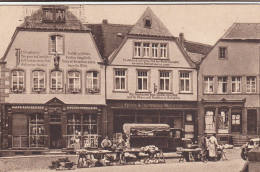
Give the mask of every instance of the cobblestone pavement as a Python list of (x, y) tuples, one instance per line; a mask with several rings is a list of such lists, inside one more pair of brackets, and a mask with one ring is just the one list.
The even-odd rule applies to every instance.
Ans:
[[(167, 159), (165, 164), (158, 164), (140, 165), (136, 165), (114, 166), (102, 167), (88, 168), (84, 168), (72, 170), (69, 171), (74, 172), (86, 172), (84, 171), (91, 172), (136, 172), (141, 172), (145, 171), (152, 172), (186, 172), (218, 172), (222, 171), (227, 172), (239, 172), (242, 168), (245, 162), (240, 157), (240, 149), (234, 148), (236, 149), (229, 150), (228, 149), (226, 154), (228, 159), (229, 160), (223, 160), (215, 162), (206, 162), (208, 163), (200, 162), (178, 162), (178, 159)], [(36, 169), (30, 171), (33, 172), (48, 172), (55, 171), (57, 170), (41, 169), (34, 170)], [(14, 172), (24, 172), (21, 170), (17, 170)], [(67, 171), (69, 170), (64, 170)]]

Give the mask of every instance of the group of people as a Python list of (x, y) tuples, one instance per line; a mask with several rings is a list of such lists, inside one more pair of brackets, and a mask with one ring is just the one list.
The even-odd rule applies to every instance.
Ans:
[(205, 159), (206, 158), (208, 160), (217, 160), (217, 151), (218, 143), (216, 138), (216, 134), (213, 134), (210, 136), (203, 135), (201, 138), (201, 143), (200, 141), (201, 146), (200, 147), (202, 148), (202, 152)]
[(110, 141), (107, 135), (102, 141), (101, 143), (101, 147), (106, 150), (117, 149), (122, 149), (126, 147), (126, 142), (124, 138), (123, 137), (123, 136), (118, 139), (116, 143), (113, 144), (111, 140)]

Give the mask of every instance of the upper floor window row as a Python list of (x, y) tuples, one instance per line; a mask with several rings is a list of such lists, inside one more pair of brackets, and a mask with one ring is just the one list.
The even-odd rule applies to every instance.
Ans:
[(139, 58), (168, 58), (168, 44), (166, 43), (147, 42), (146, 42), (134, 42), (134, 57)]
[[(136, 73), (136, 91), (139, 92), (149, 92), (150, 90), (150, 78), (151, 78), (149, 70), (140, 70), (138, 69)], [(127, 86), (128, 74), (127, 69), (115, 69), (114, 72), (114, 91), (127, 91)], [(167, 71), (162, 70), (164, 71), (159, 71), (159, 81), (158, 86), (159, 92), (171, 92), (172, 90), (172, 85), (173, 81), (172, 77), (172, 73), (173, 72), (165, 70)], [(180, 71), (179, 74), (179, 92), (182, 93), (192, 93), (192, 89), (191, 80), (192, 78), (191, 71)]]
[[(50, 72), (50, 92), (53, 93), (64, 93), (64, 91), (70, 93), (81, 93), (82, 83), (82, 77), (80, 72), (78, 71), (68, 71), (67, 74), (67, 88), (63, 85), (65, 85), (64, 79), (63, 72), (59, 70), (54, 70)], [(47, 79), (46, 78), (47, 76), (45, 71), (41, 70), (36, 70), (32, 71), (32, 81), (31, 85), (32, 89), (32, 92), (43, 93), (41, 92), (46, 92)], [(87, 71), (85, 75), (85, 87), (86, 93), (90, 93), (91, 94), (100, 92), (100, 75), (98, 71)], [(11, 91), (14, 93), (23, 93), (25, 90), (25, 72), (22, 70), (13, 70), (11, 73)]]
[[(204, 79), (204, 83), (203, 85), (204, 89), (204, 93), (208, 94), (212, 94), (216, 92), (218, 94), (227, 94), (228, 92), (228, 84), (230, 84), (230, 92), (233, 93), (242, 93), (242, 77), (240, 76), (231, 76), (229, 81), (228, 79), (228, 76), (217, 76), (215, 81), (215, 77), (211, 76), (205, 76)], [(245, 86), (246, 84), (246, 88), (245, 92), (248, 93), (256, 93), (256, 76), (247, 76)], [(217, 88), (215, 92), (215, 87)]]

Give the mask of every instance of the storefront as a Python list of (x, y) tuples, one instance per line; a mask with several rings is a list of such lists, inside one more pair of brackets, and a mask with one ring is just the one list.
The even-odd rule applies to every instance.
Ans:
[(90, 148), (97, 148), (99, 143), (99, 139), (101, 135), (102, 127), (102, 113), (104, 107), (100, 106), (82, 105), (71, 105), (65, 104), (57, 99), (55, 98), (43, 105), (25, 105), (21, 104), (17, 105), (6, 105), (7, 109), (8, 123), (9, 127), (8, 136), (5, 140), (8, 139), (8, 148), (49, 148), (53, 149), (68, 148), (73, 148), (74, 138), (79, 138), (81, 147)]
[(197, 134), (196, 124), (197, 110), (197, 102), (176, 102), (142, 101), (118, 101), (112, 100), (114, 101), (108, 101), (108, 107), (110, 108), (108, 112), (108, 118), (111, 119), (108, 126), (109, 130), (108, 132), (111, 136), (116, 133), (122, 133), (123, 129), (122, 128), (124, 123), (143, 123), (152, 124), (150, 123), (157, 124), (167, 124), (173, 129), (178, 129), (183, 132), (179, 133), (180, 137), (191, 138), (196, 138)]
[(200, 109), (200, 113), (204, 115), (198, 118), (201, 119), (198, 121), (200, 126), (203, 126), (203, 130), (206, 135), (209, 135), (215, 133), (220, 142), (226, 143), (230, 143), (231, 141), (231, 137), (234, 136), (242, 134), (243, 131), (245, 127), (243, 123), (245, 116), (245, 107), (244, 109), (245, 100), (227, 100), (223, 99), (218, 101), (208, 100), (203, 100), (202, 103), (202, 108)]

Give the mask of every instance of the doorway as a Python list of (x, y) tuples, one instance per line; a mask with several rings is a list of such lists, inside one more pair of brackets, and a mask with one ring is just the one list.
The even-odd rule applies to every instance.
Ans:
[(248, 134), (256, 134), (257, 130), (257, 113), (256, 109), (251, 109), (247, 111), (247, 128)]
[(51, 126), (50, 124), (50, 148), (53, 149), (58, 149), (62, 148), (63, 144), (62, 146), (62, 138), (61, 125), (57, 124), (54, 125), (53, 123)]

